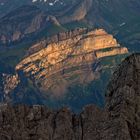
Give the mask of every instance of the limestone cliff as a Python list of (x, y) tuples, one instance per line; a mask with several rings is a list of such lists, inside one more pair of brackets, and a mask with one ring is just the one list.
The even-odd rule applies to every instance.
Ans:
[[(29, 77), (33, 80), (34, 80), (36, 84), (40, 89), (45, 90), (49, 89), (53, 85), (54, 81), (52, 77), (56, 74), (57, 76), (58, 74), (56, 73), (61, 73), (67, 77), (68, 77), (69, 73), (66, 71), (71, 71), (75, 72), (76, 68), (76, 67), (85, 66), (86, 70), (89, 66), (89, 69), (92, 69), (91, 65), (96, 62), (97, 59), (106, 56), (118, 55), (128, 53), (128, 52), (127, 48), (121, 47), (113, 37), (113, 36), (109, 34), (102, 29), (97, 29), (99, 30), (94, 30), (84, 33), (73, 36), (69, 38), (65, 38), (57, 42), (48, 44), (47, 44), (46, 40), (34, 45), (32, 48), (38, 48), (36, 47), (43, 48), (38, 51), (28, 56), (24, 59), (16, 66), (16, 70), (19, 71), (23, 71), (27, 77)], [(74, 71), (71, 69), (75, 69)]]
[(140, 87), (139, 89), (140, 81), (140, 54), (136, 54), (127, 58), (118, 68), (112, 77), (108, 86), (106, 96), (106, 106), (103, 110), (93, 105), (86, 106), (80, 114), (75, 114), (71, 112), (68, 108), (64, 108), (57, 111), (53, 111), (44, 106), (35, 105), (31, 107), (25, 106), (18, 106), (0, 105), (0, 136), (1, 140), (8, 140), (12, 139), (17, 140), (29, 140), (27, 139), (35, 140), (39, 139), (40, 140), (139, 140), (140, 138)]

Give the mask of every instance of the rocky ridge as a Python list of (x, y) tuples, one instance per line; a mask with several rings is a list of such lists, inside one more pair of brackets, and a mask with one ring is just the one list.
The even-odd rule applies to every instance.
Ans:
[(122, 63), (117, 69), (113, 75), (108, 86), (106, 94), (106, 105), (104, 109), (100, 109), (93, 105), (89, 105), (84, 108), (83, 112), (78, 115), (71, 112), (68, 108), (64, 108), (60, 110), (56, 111), (51, 110), (46, 107), (35, 105), (31, 107), (22, 105), (13, 107), (8, 105), (0, 105), (0, 136), (1, 140), (13, 139), (15, 140), (22, 139), (27, 140), (25, 139), (35, 140), (33, 139), (51, 140), (110, 140), (140, 140), (140, 97), (139, 93), (140, 71), (140, 54), (133, 54), (124, 61)]
[(61, 40), (57, 42), (48, 44), (46, 40), (34, 45), (32, 48), (43, 48), (36, 52), (34, 52), (30, 55), (26, 57), (16, 66), (16, 71), (21, 71), (28, 77), (29, 77), (34, 80), (37, 86), (39, 85), (39, 88), (45, 90), (50, 88), (48, 87), (51, 87), (53, 82), (51, 77), (53, 76), (53, 77), (59, 73), (63, 75), (67, 74), (66, 70), (67, 71), (69, 70), (71, 71), (77, 67), (83, 66), (88, 67), (92, 69), (92, 64), (94, 63), (100, 58), (107, 56), (118, 55), (128, 53), (128, 52), (127, 48), (123, 47), (121, 47), (113, 37), (113, 36), (109, 34), (102, 29), (97, 29), (99, 30), (95, 30), (89, 31), (85, 33), (85, 30), (79, 30), (82, 32), (84, 31), (84, 33), (72, 36), (69, 38), (61, 36)]
[(71, 22), (74, 21), (79, 21), (85, 18), (87, 14), (90, 10), (92, 6), (93, 2), (92, 0), (83, 0), (81, 1), (80, 1), (77, 3), (70, 9), (69, 10), (68, 12), (64, 11), (63, 15), (59, 16), (61, 17), (58, 16), (59, 21), (64, 24), (65, 23)]

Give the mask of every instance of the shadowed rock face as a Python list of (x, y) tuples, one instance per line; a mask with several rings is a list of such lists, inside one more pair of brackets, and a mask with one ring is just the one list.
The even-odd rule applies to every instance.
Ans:
[(22, 7), (17, 9), (13, 11), (7, 15), (5, 17), (1, 18), (0, 25), (0, 43), (4, 43), (2, 44), (13, 42), (11, 41), (16, 41), (22, 38), (26, 35), (34, 32), (39, 30), (43, 24), (46, 24), (46, 20), (45, 22), (46, 17), (41, 10), (35, 7), (31, 6), (24, 6)]
[(93, 1), (91, 0), (81, 0), (83, 1), (79, 1), (76, 6), (75, 4), (73, 7), (73, 8), (68, 11), (66, 11), (62, 14), (64, 15), (59, 17), (61, 18), (58, 17), (60, 21), (60, 22), (65, 23), (67, 23), (73, 21), (79, 21), (83, 19), (84, 19), (88, 12), (89, 12), (90, 8), (92, 8)]
[(0, 43), (3, 44), (9, 44), (15, 42), (23, 40), (21, 39), (29, 38), (30, 34), (32, 36), (39, 33), (47, 28), (52, 25), (60, 26), (60, 25), (56, 18), (52, 16), (49, 16), (38, 8), (34, 6), (28, 5), (30, 6), (27, 5), (23, 6), (14, 10), (2, 18), (1, 17), (0, 24)]
[(139, 87), (140, 83), (140, 54), (136, 54), (127, 58), (118, 68), (114, 74), (107, 89), (106, 96), (106, 106), (104, 110), (102, 110), (93, 105), (86, 106), (83, 111), (80, 115), (72, 113), (69, 109), (65, 108), (58, 111), (53, 111), (45, 107), (41, 106), (34, 106), (30, 107), (26, 106), (17, 106), (13, 107), (6, 105), (0, 105), (0, 136), (1, 140), (12, 140), (10, 139), (19, 140), (66, 140), (140, 140), (140, 91)]
[(106, 109), (108, 110), (109, 114), (110, 121), (112, 122), (112, 127), (113, 125), (117, 127), (117, 130), (113, 132), (114, 136), (116, 135), (119, 139), (124, 139), (131, 140), (129, 139), (135, 140), (139, 140), (140, 138), (140, 54), (136, 54), (127, 58), (119, 67), (114, 74), (111, 80), (107, 90), (107, 94), (106, 99), (107, 99), (106, 104)]

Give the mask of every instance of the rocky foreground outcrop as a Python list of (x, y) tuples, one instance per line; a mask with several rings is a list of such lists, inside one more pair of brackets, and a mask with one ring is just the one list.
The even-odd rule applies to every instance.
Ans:
[(78, 115), (73, 113), (69, 109), (65, 108), (58, 111), (53, 111), (45, 107), (36, 105), (31, 107), (20, 105), (22, 106), (18, 106), (12, 107), (8, 105), (0, 105), (0, 139), (3, 140), (65, 140), (140, 140), (140, 78), (140, 54), (134, 54), (126, 59), (118, 68), (114, 74), (108, 86), (106, 94), (106, 104), (105, 109), (100, 109), (93, 105), (89, 105), (84, 108), (83, 112)]

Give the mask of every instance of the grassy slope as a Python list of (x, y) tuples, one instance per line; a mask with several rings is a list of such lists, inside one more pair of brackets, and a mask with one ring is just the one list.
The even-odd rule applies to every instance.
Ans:
[(1, 48), (0, 53), (0, 72), (14, 72), (14, 69), (17, 64), (18, 63), (19, 63), (22, 58), (23, 58), (26, 53), (26, 52), (28, 49), (30, 45), (31, 44), (20, 44), (19, 46), (12, 48)]
[[(140, 16), (138, 17), (132, 17), (134, 18), (130, 20), (128, 21), (127, 21), (125, 25), (121, 27), (119, 26), (113, 29), (113, 31), (112, 31), (115, 35), (116, 37), (119, 41), (120, 42), (124, 45), (128, 47), (131, 52), (138, 52), (140, 51), (140, 47), (138, 46), (138, 42), (140, 42), (140, 27), (139, 29), (140, 25)], [(117, 34), (114, 33), (116, 33), (117, 31)]]

